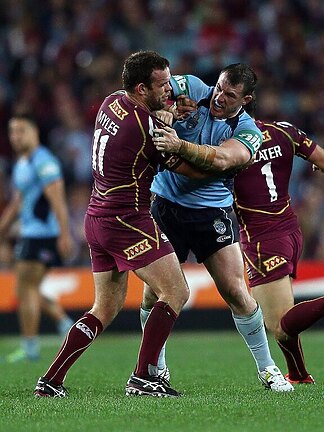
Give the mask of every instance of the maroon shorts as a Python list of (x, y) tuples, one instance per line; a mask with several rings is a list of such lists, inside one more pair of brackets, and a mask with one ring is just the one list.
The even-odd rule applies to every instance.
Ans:
[(253, 287), (271, 282), (282, 278), (287, 275), (296, 278), (297, 264), (302, 252), (303, 242), (303, 238), (300, 229), (299, 229), (288, 235), (285, 235), (268, 240), (252, 243), (242, 243), (241, 247), (244, 255), (250, 287)]
[(116, 267), (120, 271), (133, 270), (141, 268), (174, 251), (168, 239), (159, 229), (149, 212), (139, 212), (120, 216), (108, 217), (97, 217), (86, 214), (85, 219), (85, 232), (87, 241), (89, 246), (93, 272), (102, 272), (111, 270)]

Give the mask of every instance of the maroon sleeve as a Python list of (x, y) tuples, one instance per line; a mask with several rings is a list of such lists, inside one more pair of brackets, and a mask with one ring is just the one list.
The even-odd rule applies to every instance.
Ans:
[(294, 151), (295, 155), (301, 157), (308, 160), (310, 156), (314, 151), (317, 144), (311, 139), (306, 135), (306, 133), (299, 129), (295, 126), (287, 122), (273, 122), (272, 127), (278, 129), (278, 133), (286, 135), (287, 137), (292, 143), (294, 147)]

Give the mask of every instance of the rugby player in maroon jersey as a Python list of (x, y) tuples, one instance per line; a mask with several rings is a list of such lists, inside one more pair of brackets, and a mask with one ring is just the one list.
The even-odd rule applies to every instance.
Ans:
[(246, 264), (252, 294), (262, 308), (266, 326), (273, 334), (285, 357), (288, 368), (286, 379), (294, 384), (315, 382), (306, 369), (299, 334), (324, 316), (324, 297), (300, 303), (294, 306), (294, 299), (291, 280), (296, 277), (298, 261), (302, 253), (303, 239), (297, 218), (292, 207), (288, 190), (294, 156), (301, 157), (316, 165), (319, 169), (324, 170), (324, 149), (311, 140), (305, 133), (287, 122), (264, 122), (257, 119), (256, 123), (263, 133), (263, 143), (253, 164), (247, 169), (240, 172), (235, 178), (234, 186), (235, 196), (235, 208), (240, 227), (240, 241)]
[(126, 395), (148, 395), (162, 397), (176, 397), (180, 395), (163, 376), (158, 375), (157, 360), (161, 349), (170, 333), (179, 313), (189, 297), (189, 291), (178, 260), (168, 239), (159, 229), (150, 212), (150, 185), (159, 165), (183, 174), (200, 177), (205, 176), (178, 157), (169, 154), (165, 156), (156, 149), (152, 141), (154, 128), (164, 126), (153, 113), (165, 106), (171, 91), (169, 61), (153, 51), (133, 53), (125, 62), (122, 76), (124, 91), (117, 91), (105, 99), (97, 115), (93, 139), (92, 162), (94, 182), (92, 194), (85, 218), (85, 231), (90, 251), (95, 289), (94, 306), (72, 326), (61, 348), (47, 371), (38, 381), (34, 393), (36, 397), (66, 397), (66, 391), (63, 382), (70, 367), (112, 321), (123, 306), (127, 291), (128, 270), (133, 270), (139, 277), (153, 288), (158, 300), (151, 313), (144, 330), (136, 367), (126, 386)]

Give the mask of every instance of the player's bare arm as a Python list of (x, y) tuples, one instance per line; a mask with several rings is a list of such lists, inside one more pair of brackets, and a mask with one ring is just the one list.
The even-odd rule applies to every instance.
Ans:
[(324, 150), (322, 147), (318, 146), (317, 145), (315, 149), (309, 158), (309, 161), (313, 163), (313, 169), (315, 170), (319, 170), (323, 172), (324, 172)]
[(174, 129), (167, 127), (163, 129), (154, 129), (157, 135), (152, 139), (158, 150), (169, 153), (173, 153), (177, 154), (194, 165), (195, 167), (212, 172), (223, 172), (233, 168), (243, 167), (251, 160), (251, 153), (241, 142), (235, 139), (228, 139), (218, 147), (205, 144), (203, 145), (199, 145), (180, 139), (177, 135)]
[(73, 248), (72, 240), (70, 235), (68, 219), (68, 212), (66, 203), (64, 185), (63, 180), (58, 180), (51, 183), (45, 187), (44, 192), (45, 195), (48, 200), (53, 211), (54, 212), (60, 226), (60, 235), (57, 241), (58, 249), (60, 253), (63, 258), (69, 258), (72, 252)]
[(0, 240), (3, 239), (3, 238), (13, 222), (16, 218), (20, 209), (21, 203), (21, 196), (19, 191), (15, 191), (9, 203), (5, 208), (1, 216), (0, 225)]

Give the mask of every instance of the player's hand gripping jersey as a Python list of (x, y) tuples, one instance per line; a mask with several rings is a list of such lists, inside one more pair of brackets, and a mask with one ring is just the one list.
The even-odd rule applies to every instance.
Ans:
[(308, 159), (316, 147), (316, 143), (309, 139), (306, 134), (289, 123), (283, 122), (276, 122), (270, 123), (255, 121), (262, 132), (263, 138), (263, 145), (256, 154), (255, 163), (237, 175), (234, 183), (236, 210), (241, 229), (241, 241), (265, 240), (271, 238), (279, 233), (287, 235), (295, 231), (298, 227), (297, 219), (291, 207), (288, 190), (294, 155)]
[(94, 185), (87, 213), (94, 216), (105, 216), (114, 215), (117, 208), (119, 214), (139, 211), (144, 209), (149, 210), (150, 202), (150, 186), (159, 165), (172, 169), (177, 167), (179, 163), (179, 157), (170, 155), (164, 155), (156, 149), (152, 141), (153, 129), (164, 125), (160, 120), (141, 107), (136, 105), (127, 98), (123, 90), (112, 94), (105, 99), (97, 115), (93, 141), (92, 158), (92, 165), (94, 180)]
[[(185, 120), (178, 121), (173, 125), (179, 137), (187, 141), (198, 144), (207, 144), (217, 146), (221, 145), (224, 140), (231, 138), (235, 138), (248, 148), (252, 157), (260, 146), (262, 141), (260, 130), (256, 126), (253, 120), (243, 109), (233, 118), (219, 120), (211, 116), (209, 106), (214, 87), (209, 87), (198, 78), (191, 75), (173, 76), (170, 82), (173, 89), (174, 98), (182, 94), (198, 102), (198, 110), (190, 114)], [(233, 182), (227, 178), (211, 177), (201, 180), (191, 179), (182, 175), (164, 170), (155, 177), (151, 189), (155, 193), (171, 201), (181, 205), (193, 208), (216, 207), (230, 207), (233, 202), (232, 190)]]

